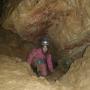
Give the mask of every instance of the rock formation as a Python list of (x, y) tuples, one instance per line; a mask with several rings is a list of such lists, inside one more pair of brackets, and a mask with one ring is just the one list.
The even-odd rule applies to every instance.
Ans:
[[(90, 4), (89, 6), (90, 1), (88, 0), (22, 0), (15, 6), (16, 5), (12, 6), (13, 5), (13, 1), (12, 3), (9, 3), (9, 6), (15, 7), (12, 12), (8, 15), (4, 15), (6, 16), (5, 18), (7, 19), (3, 20), (2, 25), (4, 28), (12, 31), (17, 33), (19, 35), (25, 40), (31, 41), (33, 42), (38, 41), (36, 40), (42, 36), (47, 34), (51, 40), (55, 45), (58, 49), (59, 54), (60, 53), (60, 49), (66, 50), (67, 51), (69, 55), (74, 55), (74, 53), (77, 57), (77, 52), (79, 53), (80, 49), (81, 51), (81, 46), (85, 45), (90, 42)], [(9, 10), (6, 14), (9, 13), (11, 7), (9, 7), (8, 6)], [(3, 17), (4, 19), (4, 16)]]

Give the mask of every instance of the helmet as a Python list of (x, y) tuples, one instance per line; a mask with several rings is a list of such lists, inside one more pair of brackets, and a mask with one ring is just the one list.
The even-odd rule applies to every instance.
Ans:
[(41, 42), (41, 45), (44, 46), (48, 46), (49, 45), (49, 41), (47, 37), (44, 37)]

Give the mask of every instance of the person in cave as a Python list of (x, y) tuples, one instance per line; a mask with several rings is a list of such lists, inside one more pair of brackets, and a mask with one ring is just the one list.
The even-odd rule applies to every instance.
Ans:
[(33, 71), (34, 72), (35, 72), (37, 76), (43, 76), (44, 77), (48, 75), (48, 74), (53, 72), (54, 70), (53, 65), (52, 58), (51, 54), (49, 50), (49, 41), (47, 37), (44, 37), (41, 41), (41, 47), (36, 49), (36, 48), (32, 50), (32, 51), (28, 56), (27, 61), (28, 63), (31, 67)]

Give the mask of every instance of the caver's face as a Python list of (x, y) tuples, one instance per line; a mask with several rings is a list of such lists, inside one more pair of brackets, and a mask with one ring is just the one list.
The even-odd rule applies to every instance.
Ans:
[(48, 47), (47, 46), (43, 46), (42, 49), (45, 54), (48, 50)]

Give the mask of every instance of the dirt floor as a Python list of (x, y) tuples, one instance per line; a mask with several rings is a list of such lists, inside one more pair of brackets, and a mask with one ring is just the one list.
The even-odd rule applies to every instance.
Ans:
[(32, 76), (32, 75), (29, 70), (28, 71), (27, 64), (24, 62), (19, 62), (22, 61), (18, 58), (8, 56), (2, 55), (0, 55), (0, 90), (47, 90), (45, 89), (50, 90), (58, 90), (58, 85), (56, 85), (54, 84), (58, 81), (56, 80), (55, 82), (53, 78), (53, 80), (48, 80), (45, 78), (41, 78), (41, 77), (39, 78), (35, 76)]

